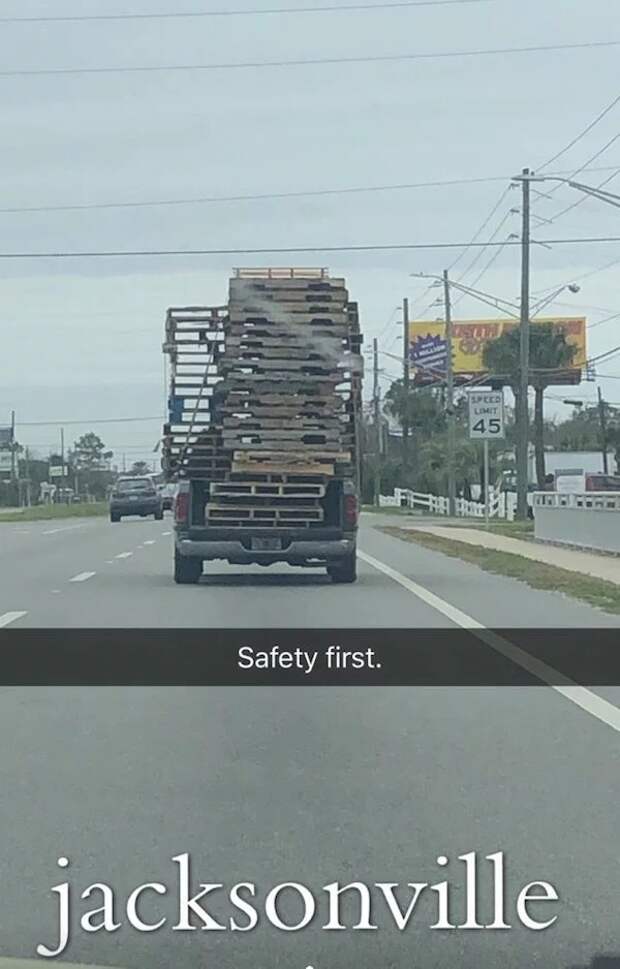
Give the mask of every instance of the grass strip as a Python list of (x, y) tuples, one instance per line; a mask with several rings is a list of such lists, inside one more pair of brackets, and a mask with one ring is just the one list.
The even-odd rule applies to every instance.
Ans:
[(502, 575), (519, 580), (536, 589), (559, 592), (614, 614), (620, 614), (620, 585), (600, 579), (530, 559), (520, 555), (469, 544), (427, 532), (384, 525), (380, 530), (394, 537), (421, 545), (425, 547), (471, 563), (488, 572)]
[(4, 514), (0, 511), (0, 525), (4, 522), (20, 522), (101, 516), (107, 515), (109, 511), (108, 502), (96, 502), (94, 503), (77, 503), (69, 505), (60, 504), (56, 505), (38, 505), (25, 508), (21, 511), (14, 511)]

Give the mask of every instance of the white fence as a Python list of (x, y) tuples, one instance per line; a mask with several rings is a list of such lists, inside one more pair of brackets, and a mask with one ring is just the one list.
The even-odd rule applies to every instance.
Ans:
[(536, 492), (534, 496), (534, 507), (535, 537), (539, 540), (620, 554), (620, 492), (563, 493), (551, 492)]
[[(449, 514), (449, 499), (444, 496), (415, 492), (411, 490), (395, 488), (393, 496), (379, 496), (379, 506), (384, 508), (391, 507), (402, 507), (426, 512), (437, 515), (444, 516)], [(513, 520), (515, 515), (516, 503), (515, 493), (497, 492), (490, 491), (489, 512), (490, 517)], [(484, 503), (476, 501), (469, 501), (463, 498), (456, 498), (456, 514), (460, 517), (484, 518), (485, 512)]]

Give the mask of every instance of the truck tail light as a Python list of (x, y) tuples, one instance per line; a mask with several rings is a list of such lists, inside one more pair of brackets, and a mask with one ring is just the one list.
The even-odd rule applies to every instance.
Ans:
[(355, 495), (344, 495), (344, 519), (346, 524), (352, 526), (356, 526), (358, 522), (359, 511), (358, 500)]
[(189, 493), (185, 491), (179, 491), (176, 496), (174, 502), (174, 516), (176, 524), (185, 524), (188, 522), (189, 512)]

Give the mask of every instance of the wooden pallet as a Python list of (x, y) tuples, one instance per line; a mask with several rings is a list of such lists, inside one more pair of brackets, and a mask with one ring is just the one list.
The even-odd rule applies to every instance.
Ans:
[(208, 520), (217, 518), (225, 521), (238, 520), (252, 521), (256, 523), (264, 521), (269, 522), (280, 522), (284, 519), (291, 521), (322, 521), (324, 517), (323, 509), (315, 506), (308, 506), (304, 508), (282, 508), (249, 506), (213, 505), (207, 502), (206, 509), (206, 516)]
[[(223, 417), (223, 431), (238, 430), (249, 434), (258, 430), (278, 430), (282, 428), (283, 422), (281, 415), (274, 417), (262, 417), (250, 416), (243, 418), (236, 416)], [(328, 430), (339, 432), (346, 429), (347, 425), (340, 417), (327, 414), (320, 417), (302, 417), (292, 416), (284, 423), (288, 429), (309, 432)]]
[(253, 529), (286, 528), (296, 529), (309, 528), (320, 526), (322, 522), (303, 520), (288, 519), (272, 520), (263, 520), (257, 521), (252, 519), (242, 520), (231, 520), (224, 518), (211, 518), (208, 523), (211, 527), (239, 528), (248, 527)]
[(323, 498), (326, 492), (326, 485), (322, 482), (300, 483), (291, 481), (271, 483), (259, 480), (237, 481), (228, 481), (211, 485), (210, 494), (218, 499), (248, 497), (280, 497), (306, 499), (311, 498)]

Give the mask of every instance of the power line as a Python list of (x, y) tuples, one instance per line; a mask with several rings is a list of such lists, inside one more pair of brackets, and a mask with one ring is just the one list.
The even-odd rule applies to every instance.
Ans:
[[(554, 222), (561, 217), (578, 207), (590, 198), (590, 196), (584, 193), (582, 196), (559, 212), (552, 215), (549, 221)], [(608, 184), (620, 174), (620, 168), (619, 168), (599, 184), (596, 188), (601, 189)], [(614, 141), (620, 138), (620, 134), (613, 139)]]
[(620, 312), (611, 315), (603, 319), (588, 325), (587, 329), (593, 329), (601, 325), (614, 320), (620, 318)]
[(565, 154), (589, 133), (620, 101), (620, 94), (613, 99), (611, 103), (606, 106), (594, 120), (563, 148), (549, 159), (545, 163), (538, 167), (537, 171), (539, 172), (546, 168)]
[(559, 288), (557, 285), (552, 286), (534, 293), (531, 295), (538, 297), (543, 297), (555, 290), (564, 286), (571, 282), (579, 282), (592, 277), (598, 274), (606, 271), (620, 264), (620, 258), (617, 258), (601, 267), (591, 270), (576, 277), (573, 277)]
[(490, 176), (475, 178), (465, 178), (385, 185), (342, 187), (341, 188), (269, 193), (248, 194), (229, 196), (217, 196), (180, 199), (167, 199), (121, 202), (111, 202), (39, 206), (5, 207), (0, 209), (0, 214), (19, 213), (65, 211), (119, 208), (132, 208), (156, 206), (167, 206), (214, 203), (280, 199), (314, 196), (328, 196), (333, 195), (405, 190), (424, 188), (503, 181), (511, 176)]
[(608, 40), (566, 44), (553, 44), (518, 47), (428, 52), (419, 52), (408, 54), (353, 56), (273, 61), (226, 62), (207, 64), (150, 65), (57, 68), (0, 70), (0, 77), (91, 75), (134, 73), (151, 73), (247, 69), (256, 69), (280, 67), (316, 66), (341, 64), (382, 63), (442, 59), (465, 58), (489, 56), (607, 48), (620, 46), (620, 40)]
[[(496, 237), (512, 213), (512, 210), (508, 210), (503, 217), (484, 247), (482, 247), (468, 266), (460, 275), (457, 281), (459, 284), (465, 278), (478, 262), (483, 255), (486, 248), (492, 246)], [(465, 294), (461, 294), (455, 302), (454, 306), (463, 299)]]
[[(501, 255), (504, 246), (498, 247), (493, 255), (472, 283), (470, 288), (474, 289), (487, 272)], [(505, 241), (506, 245), (511, 237), (512, 236), (508, 236)]]
[[(426, 250), (448, 250), (461, 248), (468, 245), (484, 248), (521, 245), (518, 239), (499, 242), (484, 242), (470, 244), (465, 242), (431, 242), (396, 244), (378, 244), (354, 245), (279, 247), (211, 249), (125, 250), (17, 252), (0, 252), (0, 259), (57, 259), (80, 258), (149, 257), (209, 255), (251, 255), (274, 254), (297, 254), (326, 252), (356, 252)], [(603, 237), (559, 238), (539, 240), (540, 245), (604, 244), (620, 242), (620, 236), (601, 236)]]
[(141, 417), (107, 418), (101, 419), (67, 420), (63, 419), (39, 421), (25, 421), (19, 420), (17, 423), (18, 427), (35, 426), (61, 426), (121, 423), (155, 421), (162, 422), (162, 415), (155, 417)]
[[(228, 196), (209, 196), (175, 199), (154, 199), (138, 201), (80, 203), (56, 205), (0, 207), (0, 214), (32, 213), (91, 210), (119, 208), (118, 209), (147, 207), (221, 203), (311, 197), (408, 190), (437, 187), (442, 187), (510, 181), (511, 175), (496, 176), (469, 177), (408, 183), (362, 186), (347, 186), (339, 188), (268, 193), (247, 194)], [(508, 186), (500, 199), (472, 239), (473, 242), (484, 229), (501, 204), (510, 187)], [(588, 169), (592, 172), (617, 171), (617, 166), (606, 166)], [(553, 173), (559, 176), (574, 174), (570, 171)], [(467, 251), (468, 243), (463, 254)]]
[(470, 4), (485, 2), (494, 2), (494, 0), (397, 0), (393, 2), (361, 4), (355, 3), (321, 7), (314, 6), (293, 8), (287, 7), (279, 8), (201, 11), (182, 11), (151, 13), (101, 14), (95, 15), (70, 15), (23, 17), (0, 17), (0, 23), (49, 23), (148, 20), (190, 19), (214, 17), (232, 17), (237, 16), (312, 13), (329, 13), (333, 12), (375, 10)]
[[(472, 243), (476, 241), (489, 223), (502, 204), (505, 199), (512, 189), (512, 182), (504, 190), (490, 212), (476, 231), (472, 237), (471, 242)], [(453, 270), (467, 252), (469, 247), (467, 247), (451, 264), (448, 268), (449, 272)]]

